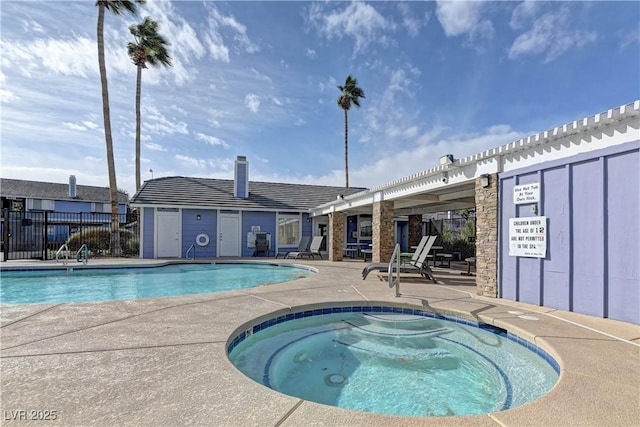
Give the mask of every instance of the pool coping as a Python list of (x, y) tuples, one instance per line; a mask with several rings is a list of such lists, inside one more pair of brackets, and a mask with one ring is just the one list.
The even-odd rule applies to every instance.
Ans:
[[(221, 425), (389, 425), (393, 426), (428, 425), (633, 425), (640, 416), (637, 393), (640, 387), (640, 325), (582, 316), (549, 308), (474, 296), (472, 278), (466, 278), (454, 270), (433, 269), (439, 284), (433, 285), (409, 274), (401, 286), (402, 296), (396, 299), (379, 273), (361, 281), (362, 263), (334, 263), (316, 260), (303, 263), (269, 259), (261, 262), (306, 265), (317, 269), (319, 273), (309, 278), (237, 291), (133, 301), (16, 306), (2, 305), (2, 370), (1, 401), (3, 409), (12, 410), (57, 408), (64, 424), (120, 425), (207, 424), (214, 418)], [(560, 379), (548, 394), (529, 404), (487, 415), (460, 417), (403, 417), (344, 410), (281, 395), (255, 383), (236, 370), (226, 357), (228, 341), (245, 323), (305, 305), (332, 306), (352, 303), (398, 305), (474, 319), (504, 329), (547, 351), (560, 365)], [(158, 396), (156, 401), (138, 402), (137, 407), (127, 398), (114, 395), (104, 400), (104, 389), (135, 392), (141, 384)], [(128, 371), (127, 382), (94, 375), (94, 370), (114, 375)], [(100, 407), (78, 394), (83, 391), (95, 395)], [(164, 327), (184, 330), (184, 335), (161, 331)], [(148, 378), (156, 371), (166, 372), (166, 377)], [(539, 320), (524, 319), (513, 313), (524, 313)], [(64, 378), (79, 387), (59, 383)], [(129, 372), (128, 363), (140, 368)], [(188, 366), (180, 365), (184, 358), (190, 360)], [(215, 328), (202, 318), (215, 321)], [(37, 380), (36, 384), (29, 384), (28, 378)], [(188, 386), (178, 386), (189, 378)]]

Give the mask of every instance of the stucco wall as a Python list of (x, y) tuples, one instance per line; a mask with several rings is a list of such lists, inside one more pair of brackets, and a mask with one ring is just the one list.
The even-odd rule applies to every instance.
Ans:
[[(561, 160), (531, 166), (500, 175), (499, 264), (499, 296), (508, 299), (640, 324), (640, 219), (640, 193), (638, 185), (640, 181), (640, 140), (629, 143), (586, 153)], [(533, 216), (547, 216), (547, 251), (545, 259), (509, 256), (509, 218)], [(530, 204), (518, 205), (513, 203), (513, 186), (533, 182), (541, 183), (540, 202), (536, 204), (537, 213), (532, 213)]]

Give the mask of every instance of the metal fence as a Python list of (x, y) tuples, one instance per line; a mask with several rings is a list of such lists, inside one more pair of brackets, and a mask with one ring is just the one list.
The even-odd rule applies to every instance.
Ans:
[[(3, 255), (3, 260), (34, 259), (47, 260), (55, 259), (55, 253), (63, 244), (67, 245), (70, 252), (74, 253), (85, 243), (88, 248), (92, 257), (111, 255), (110, 240), (110, 231), (111, 213), (68, 213), (41, 211), (35, 212), (10, 211), (4, 208), (0, 224), (2, 240), (1, 251)], [(137, 256), (139, 252), (139, 246), (137, 228), (137, 223), (125, 214), (120, 214), (120, 219), (121, 256)]]

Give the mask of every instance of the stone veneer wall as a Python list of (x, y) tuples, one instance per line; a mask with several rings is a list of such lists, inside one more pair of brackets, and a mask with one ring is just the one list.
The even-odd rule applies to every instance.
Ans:
[(498, 175), (493, 173), (490, 177), (490, 184), (487, 188), (483, 188), (481, 184), (481, 178), (476, 179), (475, 184), (476, 221), (476, 267), (477, 273), (476, 278), (477, 294), (482, 296), (491, 297), (497, 297), (497, 263), (498, 241), (498, 220), (497, 216), (498, 210)]
[(422, 238), (423, 232), (422, 215), (408, 215), (408, 243), (409, 247), (413, 246), (417, 246), (420, 242)]
[(342, 261), (343, 257), (345, 226), (345, 215), (341, 212), (329, 214), (329, 230), (330, 236), (328, 248), (329, 248), (329, 261)]
[(394, 245), (394, 203), (391, 201), (373, 202), (372, 234), (372, 262), (389, 262), (393, 253)]

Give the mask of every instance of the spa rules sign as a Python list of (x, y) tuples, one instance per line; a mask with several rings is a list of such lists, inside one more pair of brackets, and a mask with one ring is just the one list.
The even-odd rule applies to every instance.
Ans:
[(546, 258), (547, 237), (547, 220), (546, 216), (539, 216), (535, 217), (509, 218), (509, 256), (516, 256)]

